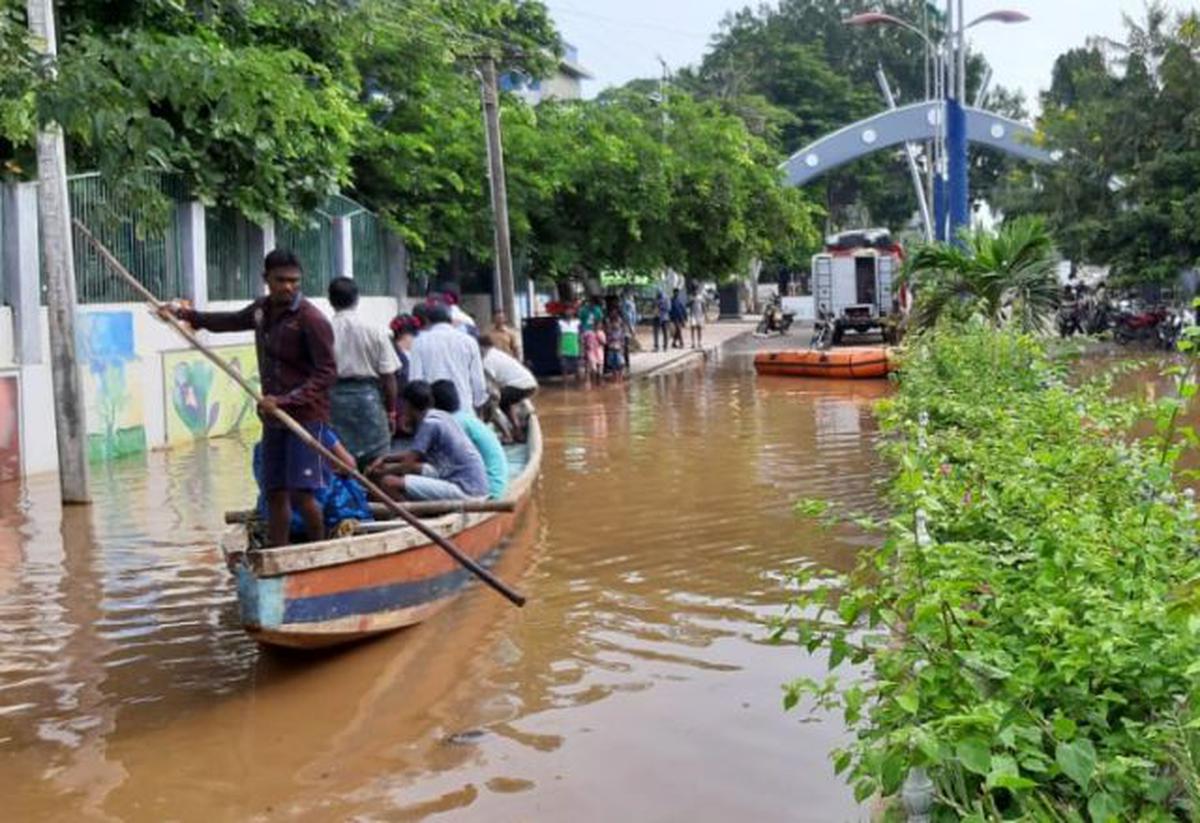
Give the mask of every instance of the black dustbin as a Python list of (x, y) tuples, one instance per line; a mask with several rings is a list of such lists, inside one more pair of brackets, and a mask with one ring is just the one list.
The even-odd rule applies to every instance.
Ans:
[(561, 360), (558, 356), (559, 331), (558, 318), (550, 316), (539, 316), (524, 319), (522, 323), (522, 349), (526, 364), (537, 377), (559, 376), (562, 372)]
[(718, 288), (719, 308), (719, 317), (724, 318), (739, 318), (741, 314), (739, 286), (736, 282), (723, 285)]

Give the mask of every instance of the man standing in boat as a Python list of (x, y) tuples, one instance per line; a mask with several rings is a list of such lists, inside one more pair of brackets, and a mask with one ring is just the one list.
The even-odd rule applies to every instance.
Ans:
[(357, 314), (359, 294), (356, 282), (349, 277), (336, 277), (330, 283), (328, 289), (329, 301), (335, 312), (332, 322), (334, 333), (334, 350), (338, 379), (331, 393), (331, 419), (342, 441), (359, 465), (365, 465), (386, 452), (394, 430), (398, 391), (396, 374), (400, 368), (399, 358), (385, 330), (365, 323)]
[(215, 332), (254, 331), (263, 398), (259, 410), (263, 421), (262, 452), (263, 485), (268, 504), (268, 540), (271, 547), (288, 544), (292, 508), (302, 515), (310, 542), (325, 539), (323, 514), (313, 495), (323, 484), (322, 458), (281, 424), (271, 413), (277, 408), (286, 412), (319, 440), (330, 419), (330, 390), (337, 378), (332, 325), (319, 309), (301, 294), (302, 265), (294, 253), (279, 248), (266, 255), (263, 274), (269, 292), (238, 312), (200, 312), (190, 308), (172, 306), (163, 308), (191, 326)]

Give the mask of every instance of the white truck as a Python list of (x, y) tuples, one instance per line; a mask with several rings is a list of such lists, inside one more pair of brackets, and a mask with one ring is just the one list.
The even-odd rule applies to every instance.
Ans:
[(823, 324), (833, 345), (842, 343), (847, 332), (860, 335), (878, 332), (888, 339), (906, 300), (893, 283), (902, 266), (903, 252), (887, 229), (864, 229), (844, 232), (827, 237), (825, 250), (812, 258), (812, 284), (819, 334)]

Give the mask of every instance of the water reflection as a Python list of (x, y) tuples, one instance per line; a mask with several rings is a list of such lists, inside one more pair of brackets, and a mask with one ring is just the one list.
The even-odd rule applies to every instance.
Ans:
[(798, 529), (790, 508), (797, 496), (834, 495), (857, 509), (875, 505), (872, 401), (887, 387), (756, 380), (744, 354), (717, 365), (626, 386), (547, 390), (541, 402), (547, 459), (535, 506), (519, 527), (501, 570), (531, 597), (520, 612), (480, 589), (433, 621), (392, 637), (320, 658), (259, 653), (236, 626), (232, 591), (214, 545), (223, 510), (243, 507), (251, 492), (244, 444), (226, 440), (118, 465), (98, 477), (94, 508), (61, 512), (47, 484), (0, 493), (0, 767), (16, 819), (96, 817), (114, 819), (243, 819), (283, 814), (322, 818), (417, 819), (446, 811), (453, 819), (853, 819), (859, 812), (825, 760), (841, 733), (837, 723), (805, 724), (779, 710), (779, 683), (798, 674), (821, 674), (820, 662), (764, 643), (763, 619), (779, 612), (785, 595), (779, 572), (800, 561), (848, 568), (856, 547), (841, 537)]

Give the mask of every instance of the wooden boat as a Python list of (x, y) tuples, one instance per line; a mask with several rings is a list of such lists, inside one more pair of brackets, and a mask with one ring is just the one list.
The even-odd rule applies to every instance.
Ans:
[[(350, 642), (422, 622), (454, 600), (475, 577), (445, 552), (414, 529), (397, 521), (394, 529), (271, 549), (250, 549), (248, 525), (233, 525), (222, 541), (222, 549), (235, 576), (242, 625), (260, 643), (295, 648), (317, 648)], [(540, 469), (543, 442), (536, 415), (530, 419), (527, 443), (507, 449), (514, 473), (507, 494), (516, 503), (512, 511), (455, 513), (431, 518), (424, 521), (486, 568), (496, 564), (518, 519), (523, 516)]]
[(891, 369), (887, 347), (849, 347), (829, 350), (805, 350), (770, 352), (761, 352), (756, 355), (754, 362), (757, 373), (763, 375), (806, 377), (833, 379), (866, 379), (886, 377)]

